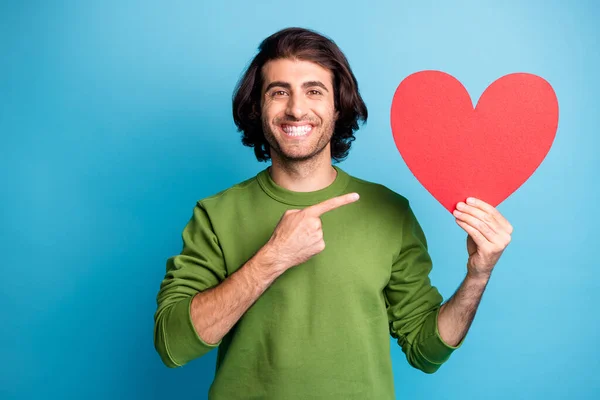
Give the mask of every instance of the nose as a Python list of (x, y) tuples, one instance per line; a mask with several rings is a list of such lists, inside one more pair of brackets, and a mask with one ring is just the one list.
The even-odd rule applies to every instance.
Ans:
[(302, 94), (297, 94), (297, 93), (290, 96), (288, 102), (286, 109), (286, 115), (293, 117), (297, 120), (299, 120), (306, 115), (307, 111), (307, 107)]

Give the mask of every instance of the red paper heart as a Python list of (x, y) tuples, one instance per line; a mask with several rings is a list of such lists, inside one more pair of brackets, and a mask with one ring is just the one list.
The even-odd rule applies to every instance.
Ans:
[(528, 179), (542, 162), (552, 145), (558, 125), (558, 102), (553, 89), (547, 81), (535, 75), (524, 73), (509, 74), (498, 79), (487, 88), (474, 109), (468, 92), (460, 82), (450, 75), (439, 71), (422, 71), (410, 75), (401, 82), (394, 95), (391, 110), (391, 126), (396, 145), (403, 159), (418, 180), (448, 211), (452, 212), (459, 201), (465, 201), (467, 197), (479, 198), (495, 207), (508, 197)]

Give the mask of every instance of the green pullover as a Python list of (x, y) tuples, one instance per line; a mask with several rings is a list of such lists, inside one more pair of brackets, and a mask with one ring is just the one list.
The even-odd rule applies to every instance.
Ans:
[[(390, 349), (390, 334), (400, 345), (410, 365), (427, 373), (434, 373), (459, 346), (448, 346), (440, 337), (436, 319), (443, 298), (427, 277), (432, 266), (424, 234), (405, 198), (384, 186), (359, 179), (334, 166), (337, 171), (336, 180), (326, 188), (311, 192), (293, 192), (275, 184), (266, 168), (252, 178), (197, 203), (190, 220), (182, 232), (183, 248), (182, 253), (168, 259), (165, 276), (157, 296), (154, 333), (155, 347), (164, 363), (171, 368), (181, 366), (218, 347), (216, 372), (208, 397), (215, 400), (255, 399), (297, 400), (316, 399), (338, 400), (395, 399)], [(257, 300), (223, 339), (215, 345), (207, 344), (197, 334), (190, 317), (190, 302), (196, 293), (217, 285), (243, 265), (267, 242), (283, 214), (287, 209), (300, 209), (352, 191), (360, 193), (360, 200), (325, 213), (321, 217), (325, 249), (304, 263), (287, 270)]]

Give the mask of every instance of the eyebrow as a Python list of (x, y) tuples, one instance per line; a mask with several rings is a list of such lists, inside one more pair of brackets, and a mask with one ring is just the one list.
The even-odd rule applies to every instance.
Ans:
[[(265, 90), (265, 92), (268, 92), (271, 88), (276, 87), (281, 87), (286, 89), (291, 90), (291, 86), (288, 82), (278, 81), (274, 81), (269, 84)], [(321, 88), (328, 92), (330, 91), (327, 88), (322, 82), (318, 81), (307, 81), (302, 84), (302, 88), (305, 89), (310, 87), (314, 87), (316, 86)]]

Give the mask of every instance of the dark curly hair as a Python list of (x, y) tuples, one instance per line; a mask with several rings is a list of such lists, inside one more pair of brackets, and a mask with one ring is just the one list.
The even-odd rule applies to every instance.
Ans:
[(314, 31), (301, 28), (287, 28), (273, 34), (264, 40), (258, 48), (259, 52), (254, 58), (237, 84), (233, 96), (233, 118), (238, 130), (242, 133), (242, 142), (245, 146), (254, 147), (254, 152), (258, 161), (266, 161), (270, 159), (270, 146), (265, 138), (262, 126), (260, 104), (263, 80), (262, 67), (270, 60), (287, 58), (313, 62), (333, 72), (334, 105), (339, 114), (331, 141), (331, 157), (337, 163), (347, 157), (352, 143), (355, 139), (354, 132), (359, 129), (359, 121), (366, 122), (368, 115), (366, 106), (359, 93), (357, 81), (344, 54), (332, 40)]

